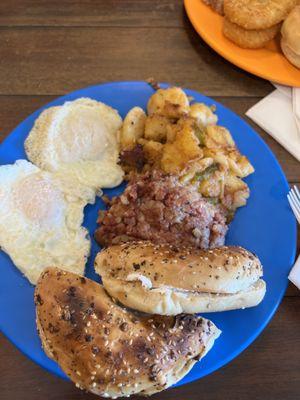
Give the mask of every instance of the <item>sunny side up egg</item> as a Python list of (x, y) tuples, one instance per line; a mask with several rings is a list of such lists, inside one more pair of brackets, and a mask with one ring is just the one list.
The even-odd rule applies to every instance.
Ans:
[(52, 174), (41, 170), (26, 160), (18, 160), (12, 165), (5, 165), (0, 167), (0, 246), (11, 258), (13, 262), (29, 280), (34, 285), (45, 267), (54, 266), (83, 275), (87, 258), (90, 251), (90, 240), (87, 230), (81, 226), (83, 219), (83, 209), (89, 200), (85, 192), (81, 193), (79, 187), (75, 196), (75, 187), (70, 194), (60, 180)]
[(117, 111), (104, 103), (88, 98), (82, 98), (72, 101), (66, 102), (61, 106), (51, 107), (43, 111), (37, 119), (25, 142), (25, 150), (29, 160), (40, 168), (55, 173), (68, 185), (80, 185), (97, 193), (102, 188), (111, 188), (119, 185), (122, 181), (124, 173), (118, 163), (119, 148), (118, 144), (117, 133), (122, 124), (122, 120)]

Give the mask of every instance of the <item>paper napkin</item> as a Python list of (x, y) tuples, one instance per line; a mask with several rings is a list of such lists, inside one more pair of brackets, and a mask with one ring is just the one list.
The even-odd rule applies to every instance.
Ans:
[(279, 85), (275, 85), (277, 89), (270, 94), (255, 105), (246, 112), (246, 115), (256, 123), (277, 141), (299, 161), (300, 161), (300, 88), (291, 88)]
[[(293, 88), (281, 85), (273, 84), (277, 89), (246, 112), (246, 115), (269, 134), (277, 141), (299, 161), (300, 161), (300, 88)], [(299, 256), (289, 275), (289, 280), (295, 284), (300, 290), (300, 256)]]
[(290, 273), (288, 279), (292, 282), (300, 289), (300, 256), (299, 256), (295, 264)]

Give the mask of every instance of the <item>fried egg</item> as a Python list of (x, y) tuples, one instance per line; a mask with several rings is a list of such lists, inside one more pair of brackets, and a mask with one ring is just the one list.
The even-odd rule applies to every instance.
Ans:
[(43, 170), (55, 172), (59, 178), (64, 180), (66, 185), (70, 184), (80, 185), (96, 192), (103, 188), (111, 188), (120, 184), (123, 178), (123, 172), (118, 163), (119, 150), (118, 145), (117, 133), (122, 124), (122, 120), (117, 111), (103, 103), (87, 98), (81, 98), (73, 101), (66, 102), (61, 106), (51, 107), (43, 111), (37, 119), (25, 142), (25, 150), (29, 160)]
[(51, 266), (56, 266), (68, 271), (83, 274), (86, 261), (90, 251), (90, 241), (87, 230), (81, 226), (83, 219), (83, 211), (84, 207), (90, 199), (85, 192), (80, 192), (80, 187), (77, 188), (78, 192), (73, 188), (71, 194), (60, 180), (53, 174), (42, 170), (26, 160), (18, 160), (12, 165), (5, 165), (0, 167), (0, 246), (10, 257), (14, 263), (28, 279), (31, 283), (35, 284), (44, 268)]

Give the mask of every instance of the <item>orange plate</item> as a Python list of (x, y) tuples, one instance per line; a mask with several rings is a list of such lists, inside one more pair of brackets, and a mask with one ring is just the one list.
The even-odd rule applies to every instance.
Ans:
[(219, 15), (203, 3), (202, 0), (184, 0), (185, 8), (191, 22), (196, 30), (206, 43), (227, 60), (239, 67), (251, 73), (268, 80), (290, 86), (295, 86), (300, 87), (300, 70), (288, 62), (281, 52), (279, 43), (275, 40), (269, 43), (266, 48), (253, 50), (247, 49), (243, 49), (237, 46), (224, 37), (222, 33), (223, 17)]

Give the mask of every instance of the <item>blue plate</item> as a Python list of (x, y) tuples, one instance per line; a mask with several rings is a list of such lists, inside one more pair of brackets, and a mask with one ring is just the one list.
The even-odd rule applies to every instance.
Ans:
[[(288, 204), (286, 197), (289, 187), (281, 168), (271, 151), (254, 130), (239, 117), (215, 101), (191, 90), (185, 91), (197, 101), (211, 105), (216, 104), (219, 123), (229, 129), (242, 153), (246, 155), (257, 170), (246, 180), (251, 190), (251, 196), (246, 207), (240, 209), (230, 227), (227, 239), (227, 244), (241, 245), (259, 256), (264, 266), (267, 293), (265, 298), (259, 306), (251, 309), (207, 314), (206, 317), (210, 318), (223, 332), (213, 348), (203, 360), (195, 365), (192, 371), (178, 384), (184, 384), (200, 378), (216, 370), (234, 358), (253, 342), (270, 320), (279, 305), (287, 286), (287, 277), (294, 260), (296, 248), (296, 223)], [(20, 350), (34, 361), (51, 372), (66, 379), (66, 376), (59, 367), (44, 354), (35, 326), (35, 312), (33, 298), (34, 287), (24, 278), (5, 253), (0, 252), (1, 275), (0, 284), (0, 329)], [(103, 102), (117, 109), (123, 118), (132, 106), (146, 107), (147, 101), (153, 93), (152, 87), (143, 82), (116, 82), (85, 88), (61, 97), (38, 110), (21, 123), (5, 140), (0, 147), (0, 164), (6, 164), (25, 157), (23, 143), (37, 117), (43, 109), (82, 97), (90, 97)], [(86, 206), (84, 224), (93, 236), (96, 226), (97, 211), (105, 206), (99, 198), (94, 206)], [(91, 256), (87, 268), (87, 276), (99, 281), (93, 270), (93, 262), (95, 255), (100, 249), (93, 240)], [(124, 185), (118, 188), (104, 191), (110, 196), (119, 194), (124, 189)]]

